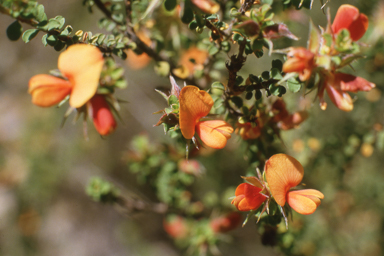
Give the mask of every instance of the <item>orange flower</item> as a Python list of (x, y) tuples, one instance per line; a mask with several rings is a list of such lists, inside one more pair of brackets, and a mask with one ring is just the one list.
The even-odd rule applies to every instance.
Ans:
[(257, 122), (257, 126), (251, 126), (253, 125), (249, 122), (248, 122), (244, 124), (237, 123), (238, 128), (236, 129), (236, 133), (237, 133), (241, 136), (243, 140), (255, 139), (259, 137), (261, 134), (261, 127), (259, 123), (260, 122)]
[(201, 70), (204, 68), (204, 64), (208, 57), (208, 52), (203, 50), (201, 50), (196, 47), (191, 47), (183, 54), (179, 62), (179, 64), (186, 68), (187, 69), (189, 73), (187, 74), (193, 74), (195, 70)]
[[(143, 68), (147, 66), (150, 63), (151, 59), (146, 53), (143, 53), (139, 55), (134, 52), (135, 51), (129, 50), (127, 52), (127, 60), (126, 60), (129, 67), (134, 70), (138, 70)], [(141, 41), (142, 41), (148, 46), (150, 46), (152, 40), (148, 37), (142, 32), (138, 32), (137, 35)]]
[(294, 128), (301, 124), (301, 123), (307, 119), (308, 115), (307, 111), (302, 111), (296, 112), (293, 114), (291, 114), (287, 111), (285, 102), (281, 99), (277, 99), (272, 106), (272, 110), (276, 113), (273, 119), (273, 121), (277, 123), (279, 127), (283, 130), (289, 130)]
[(77, 44), (69, 47), (67, 50), (60, 54), (58, 61), (58, 67), (61, 72), (68, 80), (61, 79), (50, 75), (41, 74), (32, 77), (29, 82), (29, 93), (32, 94), (32, 102), (36, 105), (43, 107), (49, 107), (59, 103), (70, 94), (69, 105), (75, 108), (79, 108), (92, 98), (96, 92), (99, 82), (100, 75), (104, 62), (102, 54), (99, 49), (93, 46), (85, 44)]
[(99, 134), (104, 136), (108, 135), (114, 131), (117, 125), (117, 124), (108, 104), (104, 96), (97, 94), (93, 97), (92, 97), (90, 101), (92, 109), (92, 116), (94, 125)]
[(355, 41), (359, 40), (365, 33), (368, 27), (368, 19), (366, 15), (359, 13), (358, 9), (352, 5), (344, 4), (339, 7), (332, 25), (332, 29), (333, 33), (337, 34), (340, 30), (345, 29), (349, 31), (351, 39)]
[(189, 231), (188, 227), (187, 222), (183, 217), (172, 215), (174, 216), (169, 216), (163, 223), (164, 230), (172, 237), (178, 239), (179, 239), (183, 238), (187, 236)]
[(287, 73), (294, 72), (298, 73), (301, 81), (305, 81), (309, 79), (311, 77), (312, 71), (315, 67), (314, 59), (315, 55), (309, 50), (305, 48), (301, 47), (296, 47), (298, 48), (291, 48), (287, 55), (288, 59), (287, 60), (283, 65), (283, 72)]
[(180, 129), (185, 139), (192, 139), (195, 133), (196, 132), (204, 143), (208, 146), (216, 149), (220, 149), (224, 147), (231, 136), (233, 129), (229, 124), (224, 121), (219, 120), (203, 121), (199, 120), (209, 114), (214, 102), (212, 98), (208, 93), (193, 86), (185, 86), (180, 93), (179, 100), (180, 104), (179, 117)]
[(260, 193), (263, 189), (263, 186), (259, 180), (255, 177), (246, 177), (248, 181), (252, 181), (252, 184), (247, 183), (243, 183), (239, 185), (236, 189), (235, 194), (236, 197), (232, 200), (231, 204), (235, 205), (238, 210), (241, 211), (246, 211), (255, 210), (259, 208), (266, 199), (267, 201), (267, 196), (264, 195)]
[(337, 73), (335, 74), (329, 74), (324, 81), (323, 85), (320, 89), (318, 94), (320, 101), (320, 105), (323, 110), (325, 110), (327, 105), (324, 100), (324, 90), (326, 90), (332, 102), (340, 109), (347, 112), (353, 110), (353, 102), (351, 97), (347, 92), (369, 91), (376, 86), (372, 83), (362, 78), (347, 74), (343, 73)]
[(237, 212), (232, 212), (225, 215), (226, 216), (222, 216), (212, 219), (210, 222), (210, 226), (212, 230), (216, 233), (222, 233), (227, 232), (236, 228), (241, 222), (241, 215)]
[(297, 212), (305, 215), (312, 214), (320, 204), (320, 199), (324, 199), (324, 195), (319, 191), (313, 189), (309, 189), (290, 191), (290, 189), (300, 184), (304, 174), (304, 170), (301, 164), (293, 157), (283, 154), (275, 154), (265, 163), (265, 173), (270, 191), (277, 204), (284, 206), (286, 202)]

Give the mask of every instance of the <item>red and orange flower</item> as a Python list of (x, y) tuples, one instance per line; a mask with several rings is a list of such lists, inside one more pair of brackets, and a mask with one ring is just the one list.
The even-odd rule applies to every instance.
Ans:
[(200, 119), (208, 115), (214, 103), (212, 97), (206, 92), (194, 86), (185, 86), (181, 91), (179, 97), (180, 108), (179, 113), (179, 122), (181, 131), (185, 139), (192, 139), (196, 132), (201, 140), (208, 146), (212, 148), (219, 149), (223, 148), (226, 144), (228, 139), (231, 138), (231, 133), (233, 132), (233, 128), (227, 123), (221, 120), (200, 121)]
[(334, 34), (336, 34), (340, 31), (344, 29), (348, 30), (350, 34), (350, 38), (354, 41), (358, 40), (364, 35), (367, 30), (369, 22), (366, 15), (359, 12), (357, 8), (349, 4), (345, 4), (340, 6), (337, 12), (334, 20), (331, 27)]
[(60, 54), (58, 61), (58, 68), (66, 79), (62, 79), (51, 75), (41, 74), (33, 76), (29, 82), (29, 92), (32, 96), (32, 102), (36, 105), (43, 107), (49, 107), (58, 104), (68, 96), (70, 96), (69, 101), (70, 107), (79, 108), (91, 99), (95, 95), (99, 82), (100, 75), (104, 62), (103, 56), (99, 49), (93, 46), (85, 44), (77, 44), (69, 47), (67, 50)]
[(245, 211), (256, 210), (265, 202), (270, 200), (269, 195), (272, 195), (277, 204), (283, 207), (287, 202), (292, 209), (301, 214), (307, 215), (314, 213), (324, 196), (320, 191), (312, 189), (294, 190), (290, 190), (300, 184), (304, 174), (304, 170), (301, 164), (294, 158), (285, 154), (276, 154), (267, 160), (264, 170), (267, 183), (263, 182), (255, 177), (244, 177), (250, 183), (243, 183), (238, 186), (235, 192), (235, 197), (232, 202), (238, 210)]

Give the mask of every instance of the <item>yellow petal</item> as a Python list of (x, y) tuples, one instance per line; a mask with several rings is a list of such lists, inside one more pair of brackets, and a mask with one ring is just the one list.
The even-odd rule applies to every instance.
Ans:
[(99, 49), (93, 46), (85, 44), (77, 44), (71, 46), (59, 56), (58, 65), (59, 69), (69, 80), (73, 86), (69, 103), (72, 107), (79, 108), (92, 98), (92, 97), (96, 92), (99, 82), (100, 75), (104, 62), (102, 54)]
[(231, 138), (231, 133), (233, 132), (233, 128), (227, 123), (225, 121), (219, 120), (210, 120), (212, 121), (208, 121), (198, 122), (196, 125), (196, 131), (202, 141), (208, 146), (215, 149), (219, 149), (224, 148), (227, 142), (227, 140)]
[(301, 181), (304, 174), (304, 170), (301, 164), (294, 158), (285, 154), (277, 154), (268, 159), (265, 165), (265, 173), (266, 177), (271, 193), (275, 200), (279, 205), (284, 206), (286, 199), (286, 195), (290, 188), (297, 186)]
[(194, 136), (195, 132), (195, 126), (199, 119), (207, 115), (212, 107), (214, 102), (211, 96), (206, 92), (194, 86), (185, 86), (180, 93), (179, 99), (180, 105), (179, 116), (180, 128), (183, 135), (186, 139), (190, 139)]
[(322, 202), (319, 200), (324, 198), (324, 195), (319, 191), (312, 189), (306, 189), (304, 190), (300, 190), (292, 191), (288, 192), (287, 197), (287, 201), (290, 206), (297, 212), (304, 215), (308, 215), (314, 213), (314, 212), (320, 204)]
[(32, 96), (32, 103), (38, 106), (43, 107), (49, 107), (57, 104), (61, 101), (68, 95), (69, 95), (72, 89), (72, 86), (70, 82), (50, 75), (40, 74), (41, 75), (36, 75), (31, 78), (29, 82), (29, 92)]

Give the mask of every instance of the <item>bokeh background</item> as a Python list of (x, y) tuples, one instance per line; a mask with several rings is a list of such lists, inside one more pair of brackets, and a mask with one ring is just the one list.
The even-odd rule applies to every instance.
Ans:
[[(51, 48), (44, 47), (38, 37), (27, 44), (21, 41), (11, 42), (6, 38), (5, 29), (14, 21), (9, 17), (0, 14), (0, 223), (0, 255), (20, 256), (24, 255), (91, 256), (100, 255), (178, 255), (182, 253), (163, 229), (163, 215), (152, 213), (124, 214), (114, 207), (93, 202), (85, 193), (86, 184), (91, 177), (100, 176), (112, 182), (125, 193), (130, 193), (156, 201), (155, 197), (136, 181), (135, 176), (129, 172), (125, 156), (133, 137), (145, 133), (153, 143), (169, 141), (160, 127), (153, 127), (159, 117), (151, 113), (166, 107), (162, 97), (155, 92), (153, 88), (170, 86), (168, 79), (155, 76), (152, 63), (140, 70), (131, 70), (123, 60), (118, 62), (126, 68), (127, 89), (118, 92), (118, 97), (128, 102), (122, 105), (121, 120), (115, 133), (105, 139), (100, 137), (94, 129), (92, 123), (88, 122), (89, 140), (84, 139), (82, 122), (72, 123), (72, 115), (61, 128), (65, 108), (40, 108), (33, 105), (27, 91), (29, 78), (36, 74), (45, 73), (57, 67), (58, 53)], [(327, 7), (331, 8), (332, 18), (340, 4), (348, 3), (356, 6), (371, 19), (369, 30), (362, 40), (370, 45), (361, 49), (367, 57), (353, 64), (353, 69), (345, 70), (375, 83), (377, 88), (368, 93), (360, 93), (356, 95), (355, 109), (349, 113), (342, 112), (329, 103), (327, 111), (321, 111), (313, 93), (304, 96), (300, 93), (286, 96), (289, 109), (309, 108), (310, 118), (298, 129), (281, 134), (285, 145), (281, 149), (295, 157), (303, 164), (306, 171), (304, 183), (325, 193), (325, 198), (316, 212), (309, 216), (294, 215), (284, 242), (296, 255), (384, 255), (384, 249), (384, 134), (383, 130), (384, 112), (384, 102), (382, 95), (384, 76), (384, 4), (379, 0), (351, 1), (331, 0)], [(206, 166), (206, 173), (196, 180), (196, 190), (214, 193), (221, 197), (227, 189), (234, 189), (243, 180), (238, 176), (246, 174), (248, 167), (242, 157), (241, 139), (234, 135), (227, 149), (199, 160)], [(238, 228), (228, 234), (233, 238), (220, 244), (219, 249), (223, 255), (285, 255), (276, 247), (262, 246), (256, 223), (250, 222), (243, 228)], [(80, 1), (73, 0), (63, 1), (44, 0), (39, 2), (45, 6), (48, 17), (62, 15), (75, 30), (102, 32), (96, 25), (102, 14), (95, 8), (93, 14), (89, 14)], [(308, 33), (308, 23), (310, 16), (316, 25), (326, 26), (326, 17), (320, 9), (320, 1), (315, 0), (312, 10), (290, 11), (282, 13), (275, 18), (286, 23), (292, 32), (301, 39), (296, 42), (286, 40), (276, 43), (275, 48), (284, 48), (290, 45), (305, 46)], [(248, 60), (243, 74), (256, 73), (266, 70), (265, 64), (283, 56), (273, 55), (257, 59)], [(222, 184), (231, 184), (228, 188)]]

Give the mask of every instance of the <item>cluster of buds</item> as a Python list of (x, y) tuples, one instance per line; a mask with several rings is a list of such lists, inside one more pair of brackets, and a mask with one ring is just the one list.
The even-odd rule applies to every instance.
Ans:
[(51, 75), (41, 74), (33, 76), (29, 82), (29, 92), (32, 96), (32, 102), (36, 105), (42, 107), (50, 107), (58, 104), (61, 105), (64, 101), (69, 100), (70, 108), (66, 115), (76, 109), (80, 113), (84, 113), (84, 116), (91, 116), (96, 129), (100, 135), (106, 136), (113, 132), (117, 124), (111, 109), (116, 109), (107, 101), (114, 101), (112, 97), (108, 94), (99, 94), (98, 91), (99, 82), (104, 63), (104, 59), (102, 54), (99, 49), (93, 46), (85, 44), (77, 44), (71, 46), (59, 56), (58, 63), (58, 68), (61, 73), (60, 77)]
[[(325, 110), (327, 106), (324, 100), (324, 92), (326, 91), (333, 103), (340, 109), (344, 111), (351, 111), (353, 108), (353, 102), (351, 97), (347, 92), (369, 91), (376, 85), (362, 78), (337, 71), (360, 57), (357, 53), (359, 52), (359, 45), (357, 42), (365, 33), (368, 27), (368, 19), (366, 15), (360, 13), (356, 7), (349, 5), (342, 5), (338, 10), (332, 25), (329, 18), (327, 27), (322, 34), (311, 23), (310, 38), (308, 44), (308, 49), (300, 47), (288, 49), (287, 60), (283, 66), (283, 72), (297, 74), (300, 80), (307, 83), (311, 80), (315, 80), (315, 74), (320, 76), (316, 83), (321, 109)], [(291, 74), (286, 75), (291, 77)]]

